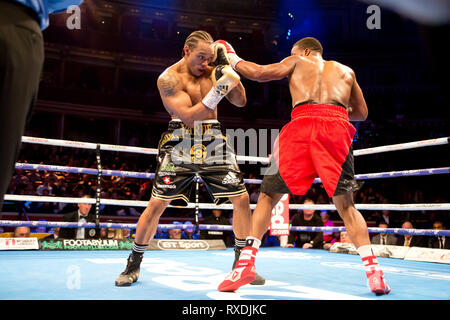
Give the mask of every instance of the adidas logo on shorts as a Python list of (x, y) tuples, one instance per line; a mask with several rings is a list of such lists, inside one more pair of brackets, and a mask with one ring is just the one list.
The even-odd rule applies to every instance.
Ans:
[(225, 177), (222, 181), (222, 184), (237, 185), (241, 182), (240, 178), (236, 175), (236, 173), (230, 171)]

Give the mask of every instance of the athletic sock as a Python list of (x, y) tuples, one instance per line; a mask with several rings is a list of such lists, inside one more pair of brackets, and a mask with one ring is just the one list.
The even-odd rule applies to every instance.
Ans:
[(235, 248), (239, 250), (245, 247), (246, 243), (246, 240), (245, 239), (241, 239), (235, 238)]
[(364, 245), (357, 248), (357, 252), (358, 252), (361, 258), (365, 268), (366, 273), (371, 273), (375, 271), (379, 270), (379, 265), (375, 255), (370, 245)]
[(238, 261), (238, 265), (240, 265), (246, 260), (248, 261), (244, 263), (246, 263), (250, 262), (254, 263), (261, 241), (259, 239), (252, 237), (248, 236), (245, 242), (245, 246), (241, 251), (239, 258), (240, 264)]
[(143, 255), (146, 250), (148, 246), (148, 244), (142, 245), (135, 242), (132, 249), (132, 253), (140, 255)]
[(261, 240), (258, 239), (254, 237), (248, 236), (246, 239), (245, 243), (245, 247), (252, 247), (258, 250), (261, 244)]

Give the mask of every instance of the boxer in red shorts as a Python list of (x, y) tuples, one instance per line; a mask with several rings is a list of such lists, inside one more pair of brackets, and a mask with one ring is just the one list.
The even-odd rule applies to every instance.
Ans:
[(255, 259), (262, 237), (269, 227), (272, 210), (285, 192), (304, 196), (316, 177), (320, 177), (326, 192), (330, 196), (344, 222), (348, 235), (362, 258), (371, 291), (378, 295), (388, 294), (390, 290), (371, 248), (367, 225), (363, 217), (353, 204), (353, 192), (359, 188), (354, 178), (354, 171), (352, 141), (356, 130), (349, 121), (362, 121), (367, 118), (368, 110), (362, 91), (357, 82), (354, 70), (336, 61), (327, 61), (322, 58), (323, 48), (317, 39), (309, 37), (300, 40), (294, 44), (290, 56), (278, 63), (266, 65), (260, 65), (241, 59), (235, 52), (230, 44), (222, 40), (217, 41), (226, 47), (228, 58), (233, 69), (248, 79), (263, 82), (288, 78), (293, 105), (291, 120), (281, 131), (274, 145), (274, 153), (270, 161), (271, 165), (263, 180), (257, 205), (253, 213), (251, 230), (235, 268), (218, 287), (218, 291), (234, 291), (253, 280), (255, 275)]

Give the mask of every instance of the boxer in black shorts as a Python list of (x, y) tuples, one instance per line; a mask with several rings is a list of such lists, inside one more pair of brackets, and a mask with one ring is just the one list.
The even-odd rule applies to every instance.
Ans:
[(234, 151), (227, 142), (221, 131), (220, 123), (216, 120), (206, 120), (198, 123), (196, 129), (189, 128), (179, 119), (170, 120), (168, 131), (163, 134), (159, 143), (158, 165), (152, 191), (152, 198), (164, 200), (170, 200), (172, 205), (179, 206), (185, 206), (189, 203), (190, 194), (196, 173), (200, 175), (206, 188), (217, 206), (228, 201), (230, 197), (244, 195), (248, 192), (243, 182), (243, 177), (239, 169)]
[[(183, 58), (168, 68), (159, 76), (157, 84), (164, 106), (172, 118), (167, 132), (163, 134), (159, 143), (158, 164), (150, 201), (137, 223), (135, 242), (125, 269), (116, 280), (116, 286), (128, 286), (137, 281), (144, 252), (156, 231), (159, 218), (169, 204), (186, 206), (189, 201), (190, 192), (195, 176), (199, 174), (216, 205), (229, 200), (233, 205), (233, 231), (235, 235), (235, 256), (234, 267), (250, 230), (251, 211), (247, 192), (233, 151), (226, 142), (217, 119), (217, 105), (225, 96), (229, 102), (238, 107), (243, 107), (246, 103), (245, 89), (240, 81), (239, 75), (233, 71), (226, 56), (226, 49), (215, 44), (211, 36), (206, 31), (195, 31), (187, 37), (183, 50)], [(258, 275), (252, 284), (264, 284), (265, 280)], [(217, 67), (209, 66), (214, 61)]]

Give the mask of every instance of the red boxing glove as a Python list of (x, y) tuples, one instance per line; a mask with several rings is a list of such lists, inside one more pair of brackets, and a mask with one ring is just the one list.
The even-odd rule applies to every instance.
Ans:
[(231, 44), (224, 40), (218, 40), (214, 42), (217, 43), (223, 44), (226, 49), (228, 58), (233, 69), (235, 70), (235, 67), (237, 64), (238, 63), (243, 60), (243, 59), (238, 56), (235, 51)]

